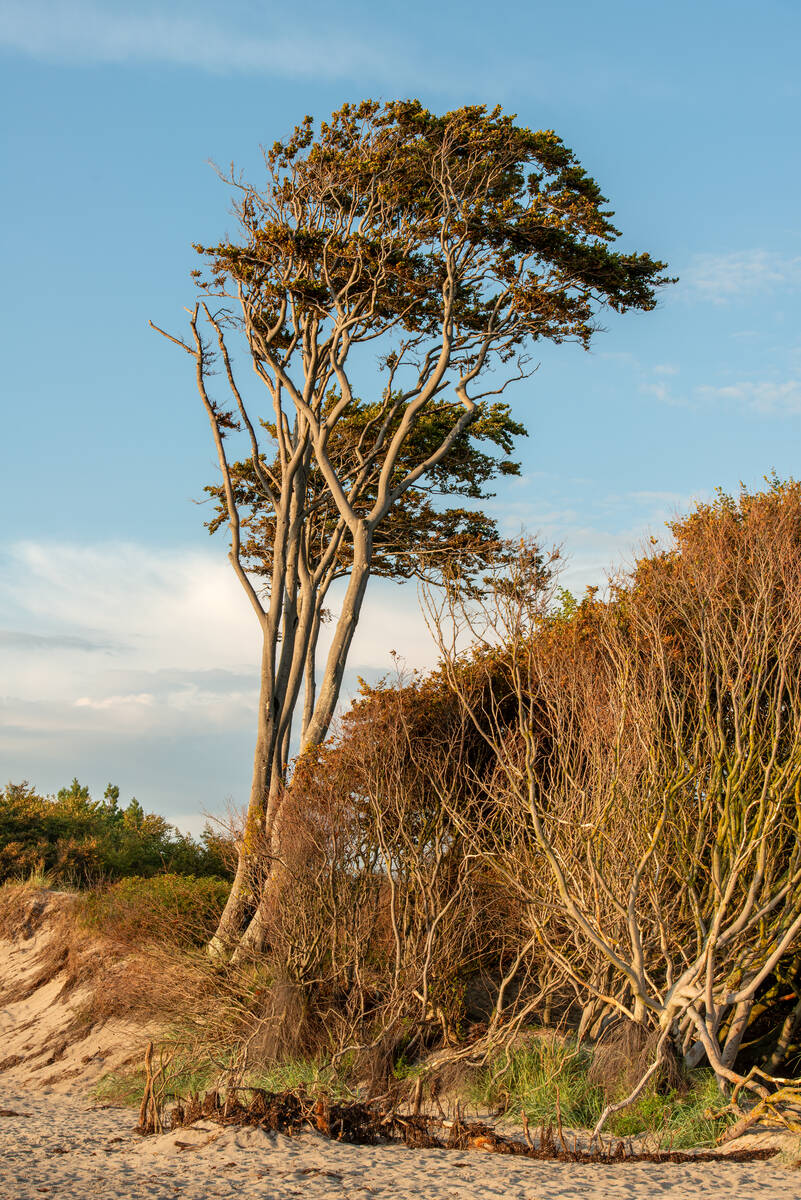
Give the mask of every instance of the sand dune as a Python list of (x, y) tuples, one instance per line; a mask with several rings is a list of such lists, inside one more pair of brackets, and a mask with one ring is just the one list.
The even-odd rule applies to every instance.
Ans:
[[(46, 1088), (84, 1095), (101, 1075), (140, 1058), (148, 1032), (125, 1021), (113, 1020), (95, 1024), (85, 1013), (93, 991), (88, 981), (97, 969), (87, 970), (70, 958), (64, 939), (64, 923), (69, 921), (73, 897), (68, 893), (32, 891), (18, 923), (15, 938), (0, 939), (0, 1080), (4, 1088), (22, 1087), (35, 1090)], [(80, 953), (85, 957), (102, 956), (103, 950), (87, 940)]]

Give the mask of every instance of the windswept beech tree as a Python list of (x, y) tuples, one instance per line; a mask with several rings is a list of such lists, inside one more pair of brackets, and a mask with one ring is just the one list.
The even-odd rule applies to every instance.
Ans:
[[(265, 155), (266, 182), (259, 188), (230, 173), (240, 231), (237, 239), (198, 249), (209, 269), (195, 274), (207, 298), (192, 313), (188, 338), (171, 337), (194, 359), (197, 386), (211, 424), (219, 461), (232, 564), (262, 626), (263, 646), (257, 741), (247, 830), (236, 880), (218, 932), (217, 946), (259, 948), (272, 889), (253, 886), (266, 861), (280, 862), (282, 805), (292, 724), (305, 685), (300, 750), (321, 744), (330, 725), (370, 573), (380, 564), (385, 575), (445, 567), (448, 555), (472, 548), (475, 568), (485, 553), (489, 526), (466, 513), (440, 516), (432, 493), (461, 490), (484, 438), (506, 453), (515, 425), (497, 398), (513, 380), (523, 380), (534, 368), (528, 355), (538, 340), (590, 342), (600, 308), (652, 310), (665, 265), (647, 255), (613, 250), (618, 233), (599, 187), (555, 133), (521, 128), (498, 108), (467, 107), (436, 117), (415, 100), (341, 107), (318, 131), (309, 117)], [(319, 630), (330, 585), (337, 577), (347, 580), (319, 680), (315, 670)], [(228, 338), (242, 334), (266, 405), (250, 400), (235, 372)], [(245, 439), (247, 459), (231, 461), (225, 437), (236, 430)], [(218, 363), (231, 393), (226, 402), (213, 395), (209, 384)], [(365, 398), (365, 369), (377, 360), (382, 372)]]

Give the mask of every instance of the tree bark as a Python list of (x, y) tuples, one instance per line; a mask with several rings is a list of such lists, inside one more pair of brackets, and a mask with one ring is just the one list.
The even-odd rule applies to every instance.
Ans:
[[(284, 741), (279, 724), (279, 735), (273, 741), (269, 789), (259, 789), (261, 762), (258, 752), (247, 825), (261, 821), (263, 834), (261, 871), (263, 883), (257, 906), (236, 948), (234, 961), (261, 952), (265, 947), (270, 914), (283, 883), (281, 824), (281, 807), (285, 788), (284, 769), (281, 754)], [(361, 521), (353, 532), (354, 563), (320, 687), (318, 700), (302, 736), (301, 751), (320, 745), (326, 737), (340, 694), (347, 658), (360, 614), (369, 579), (372, 555), (372, 531), (366, 521)], [(308, 642), (316, 634), (316, 622), (307, 619), (302, 640), (303, 656), (296, 655), (301, 667), (292, 676), (294, 686), (292, 695), (284, 695), (282, 708), (293, 712), (301, 679), (305, 671)], [(243, 904), (234, 902), (232, 909), (237, 915), (245, 913)], [(265, 852), (270, 855), (269, 870), (263, 870)]]

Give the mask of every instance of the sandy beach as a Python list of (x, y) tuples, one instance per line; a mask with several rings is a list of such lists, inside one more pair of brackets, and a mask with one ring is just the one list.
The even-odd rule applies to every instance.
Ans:
[(252, 1197), (261, 1200), (283, 1200), (290, 1197), (374, 1197), (378, 1200), (453, 1200), (627, 1200), (698, 1200), (722, 1197), (773, 1197), (777, 1200), (796, 1200), (801, 1188), (801, 1175), (771, 1162), (746, 1163), (577, 1165), (494, 1157), (481, 1153), (407, 1149), (401, 1146), (363, 1147), (338, 1144), (311, 1133), (292, 1138), (249, 1128), (221, 1128), (208, 1122), (146, 1139), (135, 1133), (133, 1111), (93, 1107), (84, 1099), (64, 1093), (4, 1092), (0, 1120), (0, 1195), (6, 1200), (34, 1200), (42, 1196), (107, 1198), (111, 1200), (156, 1200)]

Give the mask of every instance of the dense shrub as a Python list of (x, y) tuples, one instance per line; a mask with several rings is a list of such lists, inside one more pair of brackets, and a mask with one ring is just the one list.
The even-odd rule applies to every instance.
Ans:
[[(273, 973), (302, 991), (308, 1014), (323, 1013), (326, 1033), (345, 1045), (363, 1043), (412, 1056), (485, 1027), (486, 1044), (515, 1035), (523, 1023), (557, 1021), (594, 1041), (623, 1016), (663, 1061), (674, 1055), (690, 1070), (708, 1059), (725, 1087), (752, 1068), (797, 1070), (801, 1046), (801, 484), (773, 481), (764, 492), (719, 497), (672, 524), (673, 546), (649, 549), (630, 571), (613, 579), (605, 597), (592, 590), (578, 603), (559, 593), (539, 551), (529, 542), (485, 579), (481, 593), (454, 580), (440, 609), (443, 662), (431, 675), (365, 688), (324, 749), (299, 763), (283, 811), (284, 859), (266, 919)], [(473, 641), (456, 654), (449, 619)]]
[(202, 945), (213, 934), (231, 887), (225, 880), (166, 873), (148, 878), (133, 876), (121, 879), (105, 887), (89, 891), (82, 899), (81, 918), (88, 927), (125, 946), (154, 942), (181, 946)]
[(148, 876), (163, 872), (231, 878), (233, 853), (231, 843), (207, 826), (198, 841), (180, 832), (159, 815), (145, 812), (135, 797), (126, 807), (119, 806), (119, 789), (110, 784), (102, 801), (92, 800), (88, 789), (74, 779), (70, 787), (61, 789), (57, 796), (40, 796), (29, 783), (9, 784), (0, 795), (0, 882), (43, 872), (55, 882), (84, 886), (128, 875)]

